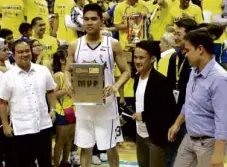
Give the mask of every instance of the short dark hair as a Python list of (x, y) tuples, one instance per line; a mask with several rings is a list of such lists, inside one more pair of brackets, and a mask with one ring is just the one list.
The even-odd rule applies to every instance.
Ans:
[(183, 18), (185, 19), (181, 19), (174, 24), (178, 25), (176, 26), (180, 28), (185, 28), (185, 32), (187, 33), (193, 30), (197, 29), (198, 26), (195, 20), (188, 18)]
[(214, 40), (216, 40), (220, 38), (224, 31), (224, 27), (225, 28), (223, 25), (212, 23), (202, 23), (198, 25), (198, 28), (206, 28), (208, 32), (209, 32), (213, 39)]
[(12, 50), (13, 54), (15, 54), (15, 50), (16, 46), (22, 43), (26, 43), (29, 47), (31, 49), (29, 41), (27, 41), (19, 39), (19, 40), (14, 41), (12, 45)]
[(21, 23), (19, 27), (19, 31), (22, 35), (26, 32), (28, 32), (31, 28), (32, 30), (32, 28), (31, 24), (27, 23)]
[(149, 56), (156, 56), (154, 57), (159, 58), (161, 53), (159, 45), (154, 42), (150, 40), (143, 40), (136, 44), (136, 47), (140, 48), (148, 52)]
[(202, 45), (208, 53), (213, 54), (213, 50), (214, 44), (212, 37), (208, 31), (203, 29), (199, 29), (191, 31), (185, 35), (184, 39), (189, 42), (196, 48), (200, 45)]
[(37, 21), (44, 20), (40, 17), (36, 17), (34, 18), (33, 18), (31, 22), (31, 26), (34, 27), (36, 25)]
[(90, 3), (92, 4), (88, 4), (84, 6), (83, 11), (83, 15), (84, 15), (89, 11), (93, 11), (97, 12), (98, 15), (102, 20), (103, 16), (102, 11), (102, 7), (96, 3)]
[(14, 33), (9, 29), (3, 28), (5, 29), (1, 29), (0, 32), (0, 37), (4, 39), (9, 35), (12, 35)]

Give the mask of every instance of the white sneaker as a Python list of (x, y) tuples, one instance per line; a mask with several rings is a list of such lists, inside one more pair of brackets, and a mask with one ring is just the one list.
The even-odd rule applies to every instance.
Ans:
[(92, 156), (92, 164), (95, 165), (101, 165), (101, 162), (98, 156), (94, 155), (96, 156)]
[(101, 153), (100, 155), (100, 159), (102, 162), (106, 162), (108, 160), (107, 153)]
[(80, 164), (80, 158), (76, 151), (74, 151), (71, 153), (70, 160), (71, 164), (74, 165), (79, 166)]

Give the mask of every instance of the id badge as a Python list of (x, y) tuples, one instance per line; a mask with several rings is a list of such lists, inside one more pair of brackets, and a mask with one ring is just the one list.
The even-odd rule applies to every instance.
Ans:
[(173, 90), (173, 94), (176, 102), (177, 104), (178, 102), (180, 91), (179, 90)]

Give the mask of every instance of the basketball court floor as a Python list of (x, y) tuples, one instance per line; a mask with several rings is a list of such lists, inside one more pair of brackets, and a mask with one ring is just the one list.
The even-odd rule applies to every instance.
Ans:
[[(120, 162), (120, 167), (139, 167), (137, 163), (136, 152), (136, 148), (134, 143), (132, 142), (125, 142), (119, 146)], [(96, 166), (98, 165), (93, 165), (93, 167), (108, 167), (110, 166), (106, 163), (101, 164), (103, 165)], [(226, 157), (226, 162), (224, 167), (227, 167), (227, 159)]]

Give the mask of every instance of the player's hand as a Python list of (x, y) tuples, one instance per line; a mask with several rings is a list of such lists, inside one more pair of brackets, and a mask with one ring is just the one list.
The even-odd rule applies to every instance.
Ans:
[(138, 121), (142, 121), (142, 114), (140, 113), (134, 113), (132, 116), (133, 119)]
[(13, 129), (10, 125), (6, 125), (8, 126), (3, 127), (3, 131), (5, 136), (9, 137), (13, 137)]
[(220, 155), (219, 153), (214, 152), (211, 159), (211, 167), (224, 167), (224, 155)]
[(117, 84), (113, 84), (115, 85), (106, 86), (104, 89), (104, 98), (108, 97), (114, 93), (118, 91), (119, 87), (119, 85)]
[(174, 142), (176, 138), (176, 134), (177, 134), (180, 128), (178, 125), (174, 124), (173, 124), (169, 130), (168, 133), (168, 141), (173, 142)]

